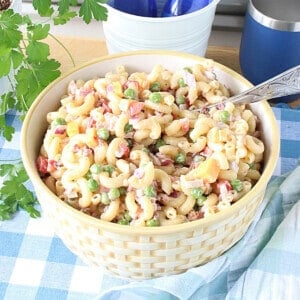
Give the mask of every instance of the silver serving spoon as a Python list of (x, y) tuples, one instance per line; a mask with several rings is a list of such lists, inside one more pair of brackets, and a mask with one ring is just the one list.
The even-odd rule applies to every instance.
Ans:
[(200, 111), (204, 109), (209, 109), (213, 107), (218, 106), (231, 102), (235, 104), (245, 104), (254, 103), (259, 101), (272, 99), (285, 96), (294, 95), (300, 93), (300, 65), (287, 70), (264, 82), (237, 95), (228, 98), (221, 102), (210, 104), (199, 109), (195, 109)]

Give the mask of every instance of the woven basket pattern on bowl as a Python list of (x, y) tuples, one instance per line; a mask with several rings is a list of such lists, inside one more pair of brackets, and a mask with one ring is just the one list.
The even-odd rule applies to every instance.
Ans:
[[(89, 216), (69, 206), (53, 194), (40, 178), (36, 168), (36, 161), (42, 142), (42, 138), (47, 127), (46, 120), (47, 113), (57, 109), (62, 91), (69, 82), (75, 78), (88, 79), (93, 76), (97, 77), (100, 70), (103, 74), (112, 70), (114, 65), (127, 65), (130, 72), (140, 70), (147, 71), (152, 70), (154, 64), (161, 64), (170, 69), (175, 69), (203, 61), (201, 57), (154, 50), (119, 54), (114, 56), (104, 57), (97, 61), (90, 63), (58, 80), (44, 90), (31, 107), (23, 124), (21, 137), (22, 153), (23, 162), (33, 184), (44, 213), (53, 225), (56, 233), (70, 250), (80, 257), (86, 263), (104, 268), (116, 276), (135, 279), (144, 279), (180, 273), (192, 268), (206, 263), (219, 256), (240, 240), (249, 227), (262, 200), (268, 182), (275, 168), (275, 164), (278, 158), (280, 141), (278, 128), (274, 114), (267, 102), (259, 102), (250, 106), (259, 119), (266, 150), (264, 154), (264, 169), (261, 177), (252, 189), (232, 206), (203, 219), (178, 225), (155, 227), (143, 227), (126, 226), (103, 221)], [(252, 85), (233, 71), (215, 62), (214, 71), (219, 81), (232, 89), (232, 93), (239, 93)]]
[[(86, 216), (76, 219), (69, 209), (57, 202), (47, 198), (37, 193), (43, 210), (54, 226), (56, 233), (63, 241), (67, 247), (89, 265), (102, 266), (111, 273), (118, 276), (135, 279), (144, 279), (180, 273), (190, 268), (206, 263), (219, 256), (237, 242), (244, 234), (248, 228), (263, 197), (263, 190), (244, 205), (237, 213), (233, 214), (229, 207), (227, 216), (220, 222), (204, 224), (192, 221), (186, 230), (164, 234), (133, 234), (128, 227), (128, 235), (103, 229), (100, 221), (98, 226), (92, 226), (88, 221), (90, 217)], [(88, 222), (83, 222), (84, 218)], [(197, 223), (197, 227), (192, 225)]]

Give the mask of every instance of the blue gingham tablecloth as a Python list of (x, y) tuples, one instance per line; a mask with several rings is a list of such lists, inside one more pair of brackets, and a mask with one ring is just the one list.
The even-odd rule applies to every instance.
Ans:
[[(233, 247), (224, 254), (211, 262), (178, 275), (138, 282), (124, 280), (107, 274), (101, 269), (88, 266), (68, 250), (56, 235), (45, 217), (31, 219), (23, 212), (17, 213), (13, 220), (0, 222), (0, 299), (103, 299), (107, 300), (116, 299), (219, 299), (300, 299), (300, 200), (300, 166), (298, 165), (300, 153), (300, 110), (291, 110), (284, 105), (273, 108), (281, 131), (281, 150), (272, 181), (269, 183), (264, 200), (252, 224), (244, 237)], [(1, 162), (20, 158), (19, 145), (19, 131), (17, 131), (12, 142), (7, 142), (0, 138), (0, 156)], [(20, 130), (22, 123), (13, 115), (9, 115), (9, 122)]]

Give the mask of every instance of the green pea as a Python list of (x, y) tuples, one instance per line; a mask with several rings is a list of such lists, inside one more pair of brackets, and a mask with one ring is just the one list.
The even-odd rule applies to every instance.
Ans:
[(147, 186), (144, 190), (145, 195), (148, 197), (156, 197), (157, 193), (156, 194), (156, 190), (152, 185), (148, 185), (150, 186)]
[(122, 217), (126, 220), (131, 221), (132, 219), (128, 211), (127, 210), (124, 214), (124, 217)]
[(65, 125), (67, 124), (65, 120), (66, 119), (64, 119), (60, 117), (58, 119), (57, 117), (54, 121), (53, 119), (51, 126), (52, 124), (52, 127), (55, 127), (59, 125)]
[(108, 196), (110, 200), (114, 200), (120, 197), (120, 192), (118, 188), (111, 188), (108, 193)]
[(184, 67), (183, 69), (188, 72), (192, 74), (193, 73), (191, 68), (189, 67)]
[(153, 218), (146, 221), (146, 226), (149, 227), (154, 227), (159, 226), (159, 221), (157, 219)]
[(119, 219), (117, 223), (121, 225), (129, 225), (129, 220), (124, 219), (120, 219), (120, 221)]
[(109, 174), (110, 176), (115, 169), (114, 166), (110, 165), (104, 165), (103, 167), (103, 171), (106, 172), (110, 173)]
[(101, 203), (105, 205), (108, 205), (110, 202), (110, 200), (108, 196), (108, 193), (104, 192), (102, 192), (101, 195)]
[(99, 186), (98, 182), (95, 179), (91, 178), (89, 179), (88, 179), (87, 183), (88, 187), (91, 192), (94, 192), (98, 190)]
[(199, 199), (198, 197), (196, 202), (198, 206), (203, 206), (204, 203), (207, 198), (206, 196), (203, 195), (199, 196)]
[(181, 104), (185, 104), (186, 102), (186, 97), (182, 95), (179, 96), (175, 98), (177, 99), (175, 100), (176, 104), (181, 105)]
[(129, 224), (132, 219), (130, 216), (128, 211), (126, 211), (123, 216), (118, 222), (118, 224), (125, 225), (129, 225)]
[(155, 144), (155, 147), (157, 151), (159, 148), (160, 147), (167, 144), (166, 143), (163, 139), (158, 139)]
[(152, 83), (151, 83), (150, 87), (150, 91), (153, 92), (159, 92), (161, 87), (160, 83), (158, 82), (154, 82)]
[(98, 137), (104, 140), (108, 140), (108, 139), (110, 135), (108, 129), (104, 128), (101, 128), (97, 130), (97, 133)]
[(128, 123), (124, 126), (124, 131), (126, 134), (132, 131), (133, 129), (133, 125), (132, 125)]
[(175, 157), (175, 163), (180, 164), (184, 164), (186, 161), (186, 155), (183, 153), (178, 153)]
[(185, 82), (183, 78), (179, 78), (178, 81), (179, 88), (180, 87), (185, 87), (186, 86)]
[(227, 123), (229, 120), (230, 114), (227, 110), (223, 110), (220, 115), (220, 118), (223, 123)]
[(151, 101), (155, 103), (160, 103), (162, 100), (162, 96), (159, 92), (155, 92), (151, 94), (150, 95), (149, 97), (150, 101)]
[(238, 192), (242, 191), (243, 187), (242, 181), (238, 179), (234, 179), (231, 181), (231, 185), (234, 190)]
[(192, 188), (191, 191), (191, 196), (195, 199), (199, 199), (203, 194), (203, 190), (200, 188)]
[(94, 163), (90, 168), (90, 172), (94, 174), (99, 174), (102, 170), (102, 166), (99, 164)]
[(135, 90), (131, 88), (127, 88), (124, 92), (124, 96), (127, 98), (131, 99), (135, 99), (136, 97), (136, 92)]

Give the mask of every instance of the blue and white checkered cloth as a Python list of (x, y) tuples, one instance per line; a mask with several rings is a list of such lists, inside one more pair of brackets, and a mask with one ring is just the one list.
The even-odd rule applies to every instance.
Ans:
[[(288, 299), (300, 299), (300, 201), (300, 167), (298, 163), (300, 155), (300, 110), (294, 110), (284, 107), (274, 107), (273, 110), (278, 121), (281, 132), (281, 149), (280, 158), (277, 164), (273, 180), (269, 183), (264, 200), (252, 224), (243, 238), (233, 247), (220, 257), (204, 265), (190, 270), (182, 274), (138, 282), (123, 280), (104, 273), (102, 269), (87, 266), (67, 249), (62, 242), (54, 233), (46, 218), (31, 219), (23, 212), (18, 213), (13, 220), (0, 223), (0, 299), (10, 300), (21, 299), (56, 299), (99, 299), (103, 300), (128, 299), (134, 300), (155, 299), (254, 299)], [(0, 138), (0, 159), (6, 161), (20, 158), (19, 147), (19, 132), (17, 132), (12, 142), (9, 143)], [(21, 124), (13, 114), (8, 120), (20, 129)]]

